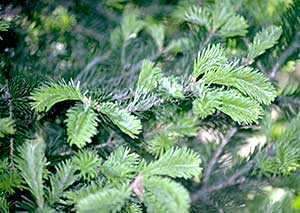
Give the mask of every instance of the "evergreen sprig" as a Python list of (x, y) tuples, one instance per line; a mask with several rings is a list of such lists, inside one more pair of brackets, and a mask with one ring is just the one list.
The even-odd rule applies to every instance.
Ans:
[(102, 166), (103, 174), (112, 182), (116, 184), (121, 183), (127, 183), (134, 178), (134, 177), (138, 171), (139, 157), (138, 155), (134, 153), (130, 153), (130, 149), (122, 147), (120, 147), (116, 150), (115, 150), (103, 164)]
[[(184, 212), (251, 212), (264, 211), (298, 212), (300, 208), (300, 150), (299, 146), (300, 134), (299, 103), (298, 63), (300, 43), (300, 1), (251, 1), (247, 0), (181, 1), (130, 1), (126, 0), (88, 1), (81, 3), (71, 0), (71, 4), (59, 5), (54, 1), (48, 1), (47, 7), (34, 1), (21, 5), (13, 2), (3, 6), (2, 16), (5, 20), (0, 22), (1, 37), (4, 41), (0, 52), (0, 212), (24, 211), (29, 212)], [(268, 15), (267, 19), (257, 11), (252, 9), (256, 7), (265, 8)], [(279, 188), (284, 197), (279, 202), (276, 195)], [(78, 82), (59, 80), (74, 78)], [(200, 181), (203, 168), (205, 177)], [(37, 86), (41, 79), (46, 83)], [(274, 87), (278, 87), (279, 98)]]
[(195, 24), (199, 26), (204, 26), (210, 34), (210, 36), (217, 36), (225, 38), (230, 37), (240, 36), (244, 36), (247, 32), (248, 25), (245, 19), (241, 16), (236, 14), (232, 8), (232, 5), (228, 3), (230, 1), (217, 1), (213, 7), (203, 8), (195, 6), (190, 7), (185, 13), (185, 20), (191, 23)]
[(299, 156), (300, 152), (300, 148), (296, 145), (300, 142), (299, 132), (300, 134), (300, 119), (299, 115), (293, 119), (280, 136), (276, 141), (274, 145), (273, 152), (268, 156), (261, 155), (258, 159), (257, 167), (260, 169), (262, 174), (269, 176), (273, 174), (278, 175), (288, 175), (292, 172), (300, 169), (300, 160)]
[(62, 162), (56, 166), (55, 167), (55, 173), (51, 174), (50, 179), (49, 177), (51, 187), (48, 191), (48, 193), (47, 198), (48, 196), (47, 202), (51, 205), (55, 204), (54, 203), (59, 201), (59, 198), (63, 196), (63, 192), (69, 187), (76, 181), (78, 180), (78, 176), (79, 175), (75, 174), (76, 170), (73, 164), (70, 160), (65, 160), (67, 161)]
[(0, 121), (0, 138), (1, 138), (8, 134), (14, 134), (15, 132), (14, 123), (16, 123), (12, 119), (8, 117), (9, 118), (1, 118)]
[(125, 41), (136, 37), (138, 32), (144, 27), (144, 22), (138, 18), (139, 14), (139, 13), (138, 9), (130, 7), (126, 7), (124, 12), (124, 16), (122, 20), (121, 27), (123, 35), (123, 37)]
[(87, 196), (80, 199), (77, 203), (75, 207), (78, 212), (104, 212), (102, 213), (111, 212), (118, 212), (124, 205), (126, 200), (129, 199), (131, 193), (130, 192), (129, 188), (125, 186), (121, 186), (118, 188), (106, 187), (95, 193), (88, 194)]
[(45, 170), (46, 164), (46, 160), (44, 152), (45, 146), (44, 141), (40, 138), (36, 138), (38, 139), (23, 144), (19, 149), (19, 156), (15, 159), (16, 163), (16, 167), (20, 170), (21, 174), (25, 181), (28, 186), (29, 191), (31, 192), (35, 199), (37, 206), (41, 211), (45, 206), (44, 194), (43, 177)]
[(156, 157), (158, 157), (165, 153), (168, 150), (172, 147), (175, 143), (174, 139), (172, 138), (167, 134), (162, 133), (162, 134), (157, 135), (152, 139), (146, 142), (147, 144), (147, 148), (148, 152), (152, 154)]
[(189, 195), (187, 191), (183, 186), (178, 183), (167, 178), (155, 177), (156, 176), (145, 179), (143, 184), (145, 189), (143, 196), (144, 202), (147, 207), (147, 212), (152, 213), (176, 212), (180, 212), (185, 213), (189, 212), (189, 206), (190, 200)]
[(161, 77), (162, 76), (162, 72), (160, 68), (154, 66), (154, 63), (148, 60), (144, 60), (141, 67), (141, 71), (139, 75), (139, 78), (137, 84), (137, 88), (149, 90), (150, 91), (154, 89), (158, 86), (158, 81)]
[(281, 27), (274, 26), (270, 26), (258, 32), (255, 36), (252, 43), (250, 44), (248, 53), (247, 57), (251, 59), (253, 59), (261, 55), (268, 49), (272, 47), (276, 44), (282, 33), (282, 31)]
[(216, 44), (218, 45), (210, 45), (198, 53), (198, 55), (194, 62), (194, 66), (192, 74), (194, 78), (198, 78), (201, 74), (207, 73), (214, 70), (218, 68), (226, 63), (228, 59), (226, 58), (224, 49), (222, 48), (220, 44)]
[(157, 160), (149, 163), (143, 170), (143, 174), (147, 176), (162, 175), (173, 177), (173, 178), (178, 177), (187, 179), (195, 176), (199, 176), (201, 173), (201, 169), (199, 166), (201, 161), (198, 155), (193, 151), (186, 148), (172, 148), (167, 151)]
[(147, 30), (152, 37), (156, 44), (159, 50), (162, 50), (164, 44), (165, 34), (165, 30), (164, 25), (160, 24), (148, 24), (147, 26)]
[(79, 176), (85, 180), (87, 180), (89, 181), (97, 177), (102, 161), (102, 160), (98, 155), (96, 151), (94, 150), (85, 149), (77, 153), (72, 159), (73, 165), (78, 172), (79, 170)]
[(63, 81), (56, 83), (52, 82), (50, 83), (46, 83), (43, 85), (34, 90), (30, 97), (31, 103), (32, 108), (38, 112), (49, 111), (51, 107), (55, 105), (57, 103), (68, 100), (75, 100), (79, 101), (84, 99), (84, 95), (81, 91), (79, 87), (79, 84), (76, 85), (72, 82), (67, 83)]
[(246, 35), (248, 31), (247, 32), (248, 25), (246, 21), (242, 16), (238, 15), (231, 15), (233, 16), (229, 17), (219, 30), (218, 33), (221, 37), (226, 37), (244, 36)]
[(128, 135), (132, 138), (136, 138), (139, 133), (140, 133), (142, 129), (142, 125), (140, 120), (136, 117), (125, 110), (124, 109), (120, 109), (116, 104), (109, 102), (105, 102), (107, 103), (102, 103), (99, 110), (101, 113), (106, 115), (112, 122), (114, 124), (119, 127), (121, 131)]
[(250, 67), (237, 67), (235, 62), (230, 64), (225, 64), (210, 72), (205, 73), (201, 81), (205, 84), (215, 84), (222, 85), (235, 88), (245, 95), (249, 96), (260, 103), (269, 104), (275, 99), (276, 95), (275, 89), (272, 85), (261, 72)]
[(183, 86), (182, 85), (178, 83), (177, 79), (173, 76), (169, 76), (171, 77), (163, 77), (160, 79), (159, 86), (159, 94), (160, 92), (162, 96), (171, 97), (175, 98), (180, 99), (184, 98), (183, 90)]
[(77, 104), (76, 106), (70, 108), (67, 112), (67, 118), (66, 122), (67, 126), (68, 140), (70, 144), (71, 145), (75, 145), (80, 148), (82, 148), (87, 143), (91, 143), (91, 138), (95, 135), (97, 134), (97, 130), (98, 122), (97, 115), (94, 110), (92, 106), (90, 105), (85, 106), (81, 104)]
[(205, 8), (198, 7), (194, 6), (191, 6), (185, 13), (185, 20), (194, 24), (205, 26), (208, 31), (211, 29), (211, 17), (210, 11), (209, 11)]
[(242, 95), (238, 92), (233, 90), (217, 90), (215, 91), (208, 91), (203, 98), (196, 99), (193, 103), (193, 112), (202, 118), (205, 118), (210, 115), (214, 114), (216, 110), (218, 110), (228, 115), (235, 121), (239, 123), (243, 122), (247, 124), (255, 122), (261, 117), (262, 113), (262, 109), (260, 105), (255, 101), (249, 98)]

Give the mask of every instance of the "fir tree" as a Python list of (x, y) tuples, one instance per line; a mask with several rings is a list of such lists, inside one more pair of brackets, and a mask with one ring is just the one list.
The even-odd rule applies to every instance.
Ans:
[[(0, 35), (1, 39), (0, 112), (0, 212), (153, 212), (300, 212), (300, 119), (299, 115), (300, 77), (300, 0), (261, 1), (257, 0), (225, 1), (143, 1), (115, 0), (95, 1), (84, 1), (14, 2), (1, 6)], [(258, 8), (267, 8), (264, 12)]]

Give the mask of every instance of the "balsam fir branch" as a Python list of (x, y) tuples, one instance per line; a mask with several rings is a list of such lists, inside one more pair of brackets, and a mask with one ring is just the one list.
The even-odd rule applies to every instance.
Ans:
[(21, 172), (23, 178), (28, 186), (30, 191), (35, 198), (35, 202), (37, 206), (37, 210), (42, 211), (45, 207), (45, 202), (44, 195), (45, 193), (43, 183), (43, 177), (45, 170), (46, 164), (46, 160), (44, 152), (45, 145), (41, 139), (37, 139), (36, 141), (26, 142), (23, 146), (19, 148), (19, 155), (16, 159), (16, 166)]
[(217, 0), (213, 1), (146, 1), (115, 0), (78, 2), (72, 0), (67, 4), (53, 0), (46, 5), (32, 2), (4, 4), (0, 30), (2, 42), (0, 51), (0, 212), (135, 212), (260, 212), (265, 211), (298, 212), (300, 208), (299, 124), (299, 22), (300, 1)]
[[(141, 202), (145, 202), (151, 212), (162, 207), (173, 211), (178, 208), (187, 213), (189, 205), (189, 199), (188, 192), (180, 184), (165, 178), (159, 178), (159, 176), (181, 177), (187, 179), (201, 174), (200, 159), (192, 150), (185, 148), (172, 149), (164, 154), (156, 161), (149, 163), (140, 160), (140, 156), (134, 153), (130, 153), (130, 150), (122, 147), (113, 152), (107, 160), (102, 163), (95, 153), (90, 151), (81, 152), (74, 158), (61, 163), (55, 168), (55, 172), (49, 177), (50, 187), (45, 186), (46, 180), (46, 159), (44, 155), (44, 150), (45, 144), (40, 138), (34, 141), (30, 141), (24, 144), (19, 150), (19, 157), (16, 159), (17, 167), (22, 172), (21, 174), (28, 186), (30, 191), (35, 198), (36, 210), (43, 211), (50, 208), (64, 196), (71, 198), (70, 203), (75, 202), (75, 207), (78, 212), (100, 211), (101, 212), (117, 212), (124, 206), (127, 200), (134, 199), (131, 194), (134, 193), (139, 197)], [(66, 192), (80, 178), (97, 181), (102, 175), (108, 179), (99, 183), (105, 186), (102, 187), (88, 186), (93, 190), (88, 193), (76, 192), (72, 191)], [(132, 184), (137, 177), (141, 177), (139, 187), (144, 187), (139, 195), (136, 189), (136, 186)], [(162, 193), (170, 199), (170, 203), (162, 203), (160, 198)], [(154, 186), (155, 180), (163, 185), (158, 186)], [(101, 169), (99, 174), (96, 167)], [(156, 205), (155, 209), (151, 205)]]
[(262, 54), (268, 49), (272, 47), (276, 44), (278, 39), (280, 38), (282, 31), (283, 30), (279, 27), (273, 26), (269, 26), (268, 28), (264, 29), (256, 34), (252, 42), (249, 47), (249, 51), (247, 57), (253, 60), (255, 58)]
[(8, 134), (14, 134), (15, 132), (14, 125), (14, 121), (12, 119), (8, 118), (1, 118), (0, 121), (0, 138), (1, 138)]
[(74, 173), (76, 172), (76, 167), (72, 164), (76, 164), (68, 160), (64, 162), (62, 162), (56, 166), (55, 171), (49, 178), (50, 184), (51, 187), (49, 188), (47, 197), (47, 201), (49, 205), (53, 205), (57, 202), (59, 202), (60, 196), (61, 198), (63, 192), (69, 187), (74, 184), (75, 181), (78, 180), (78, 175)]
[(67, 113), (67, 117), (68, 117), (66, 121), (67, 125), (67, 130), (69, 138), (70, 145), (74, 144), (80, 148), (84, 146), (86, 142), (87, 143), (91, 143), (91, 137), (95, 135), (97, 132), (97, 128), (98, 122), (97, 115), (94, 111), (90, 103), (86, 107), (80, 104), (69, 109)]
[(75, 85), (72, 81), (68, 85), (66, 82), (62, 81), (63, 82), (56, 83), (52, 83), (46, 84), (40, 87), (33, 92), (31, 97), (32, 103), (31, 101), (32, 108), (39, 112), (45, 111), (49, 111), (51, 107), (55, 105), (57, 103), (68, 100), (73, 100), (77, 101), (85, 99), (84, 98), (84, 94), (80, 92), (79, 84)]
[(82, 102), (82, 104), (77, 105), (69, 109), (67, 113), (67, 120), (66, 120), (70, 145), (74, 144), (80, 148), (86, 144), (91, 142), (91, 137), (97, 133), (97, 128), (98, 123), (97, 115), (95, 111), (96, 110), (107, 116), (109, 119), (125, 133), (135, 139), (135, 135), (139, 133), (141, 128), (141, 122), (124, 110), (119, 108), (112, 103), (103, 103), (99, 105), (93, 102), (90, 98), (86, 97), (86, 93), (82, 93), (79, 87), (79, 83), (76, 87), (72, 81), (69, 84), (61, 83), (41, 86), (33, 92), (31, 97), (32, 103), (32, 107), (38, 111), (45, 110), (47, 111), (55, 104), (62, 101), (72, 101), (77, 100)]

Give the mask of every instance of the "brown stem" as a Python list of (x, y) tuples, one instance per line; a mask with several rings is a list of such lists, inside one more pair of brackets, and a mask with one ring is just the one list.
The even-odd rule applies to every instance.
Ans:
[(86, 28), (84, 26), (78, 25), (75, 28), (75, 32), (77, 32), (78, 33), (86, 36), (96, 40), (99, 42), (102, 42), (105, 36), (102, 34), (92, 29)]
[(103, 62), (104, 61), (108, 59), (111, 53), (111, 51), (108, 51), (102, 55), (99, 55), (92, 59), (86, 66), (77, 76), (75, 80), (75, 82), (78, 81), (96, 65)]
[(211, 174), (214, 167), (217, 162), (218, 159), (222, 153), (225, 146), (227, 144), (237, 131), (238, 129), (235, 127), (234, 127), (227, 133), (224, 139), (219, 146), (214, 154), (212, 158), (209, 162), (206, 170), (205, 171), (203, 179), (203, 184), (206, 185), (209, 179)]
[(109, 137), (106, 143), (100, 144), (99, 144), (93, 147), (97, 149), (98, 148), (108, 147), (112, 147), (115, 146), (117, 141), (114, 141), (113, 139), (114, 133), (112, 132), (109, 136)]
[(289, 56), (290, 56), (299, 48), (300, 48), (299, 38), (300, 32), (298, 32), (295, 36), (292, 42), (286, 50), (282, 53), (278, 59), (276, 64), (273, 67), (271, 72), (269, 76), (269, 79), (273, 79), (276, 75), (276, 74), (284, 63), (285, 63)]
[(203, 47), (209, 44), (216, 34), (216, 28), (215, 30), (214, 28), (210, 30), (208, 35), (205, 41), (203, 42), (202, 47)]
[[(5, 91), (5, 95), (8, 101), (9, 113), (9, 117), (12, 121), (13, 117), (13, 108), (12, 97), (10, 92), (9, 89), (7, 88)], [(12, 135), (10, 138), (10, 167), (12, 170), (14, 167), (14, 139)], [(7, 86), (8, 87), (8, 82), (7, 83), (6, 82)]]
[(226, 187), (236, 185), (242, 183), (246, 180), (246, 178), (241, 176), (247, 173), (252, 169), (253, 165), (253, 161), (251, 160), (243, 167), (231, 176), (225, 180), (210, 186), (202, 188), (191, 195), (191, 198), (192, 202), (195, 202), (203, 197), (203, 195), (207, 194), (208, 193), (222, 189)]

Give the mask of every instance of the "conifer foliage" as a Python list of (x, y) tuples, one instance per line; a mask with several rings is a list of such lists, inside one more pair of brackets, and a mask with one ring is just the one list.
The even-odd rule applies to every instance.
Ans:
[[(129, 0), (79, 1), (64, 2), (60, 0), (46, 3), (25, 1), (24, 5), (14, 2), (1, 6), (0, 39), (8, 42), (0, 47), (0, 212), (147, 212), (151, 213), (220, 212), (300, 212), (300, 119), (299, 114), (300, 92), (300, 0), (261, 1), (257, 0), (173, 1), (133, 1)], [(266, 14), (257, 13), (253, 8), (267, 7)]]

